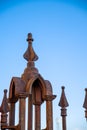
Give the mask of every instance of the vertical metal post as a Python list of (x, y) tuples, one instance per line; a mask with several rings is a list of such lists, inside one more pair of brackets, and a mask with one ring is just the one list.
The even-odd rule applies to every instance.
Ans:
[(28, 130), (32, 130), (32, 119), (33, 115), (32, 110), (32, 94), (29, 94), (28, 101)]
[(53, 130), (53, 113), (52, 100), (56, 98), (56, 95), (45, 95), (44, 99), (46, 100), (46, 116), (47, 128), (45, 129), (49, 130)]
[(66, 125), (66, 115), (67, 117), (66, 107), (69, 105), (66, 98), (64, 90), (65, 88), (66, 87), (62, 86), (62, 91), (60, 100), (59, 105), (61, 107), (61, 111), (62, 121), (62, 130), (67, 130)]
[(47, 123), (47, 130), (53, 130), (53, 117), (52, 112), (53, 114), (52, 105), (52, 101), (46, 101), (46, 109), (47, 113), (46, 111)]
[(22, 93), (24, 94), (19, 94), (19, 120), (20, 130), (25, 130), (25, 109), (26, 111), (25, 106), (26, 99), (25, 101), (26, 97), (26, 94)]
[(41, 130), (41, 109), (40, 105), (35, 104), (35, 130)]
[(62, 129), (65, 130), (66, 130), (66, 118), (67, 114), (66, 113), (66, 109), (64, 108), (61, 109), (62, 122)]
[(10, 106), (9, 119), (9, 125), (15, 125), (15, 100), (11, 100), (13, 101), (10, 101)]
[(5, 88), (4, 93), (3, 100), (0, 108), (1, 116), (1, 130), (3, 126), (7, 126), (8, 125), (7, 120), (8, 114), (7, 114), (9, 111), (8, 101), (7, 98), (7, 90)]
[(2, 127), (5, 126), (9, 125), (7, 123), (7, 117), (8, 117), (7, 113), (1, 113), (1, 125), (1, 129), (4, 129)]

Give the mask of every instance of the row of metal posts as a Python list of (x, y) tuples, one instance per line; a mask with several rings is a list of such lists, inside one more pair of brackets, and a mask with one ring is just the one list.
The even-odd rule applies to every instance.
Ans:
[[(58, 104), (61, 108), (62, 124), (62, 130), (67, 130), (66, 123), (67, 109), (65, 108), (69, 106), (69, 105), (66, 98), (64, 90), (65, 87), (63, 85), (62, 90), (62, 92), (59, 104)], [(85, 117), (87, 121), (87, 87), (85, 90), (85, 97), (84, 101), (83, 106), (85, 109)]]
[[(19, 97), (19, 120), (20, 118), (19, 122), (21, 129), (22, 130), (26, 129), (25, 128), (25, 123), (24, 125), (25, 119), (25, 108), (26, 110), (25, 105), (26, 107), (25, 103), (25, 100), (27, 96), (29, 96), (28, 105), (29, 109), (28, 114), (28, 128), (29, 130), (32, 129), (32, 94), (28, 95), (29, 94), (24, 95), (26, 94), (20, 94)], [(67, 130), (66, 123), (67, 110), (66, 107), (68, 107), (69, 104), (68, 103), (65, 95), (64, 88), (65, 87), (62, 87), (62, 91), (60, 100), (58, 105), (61, 107), (62, 124), (62, 130)], [(5, 125), (7, 125), (7, 111), (8, 113), (7, 99), (6, 100), (7, 96), (7, 90), (4, 90), (4, 96), (2, 104), (0, 108), (1, 113), (2, 111), (1, 116), (1, 122), (2, 126)], [(87, 89), (85, 89), (85, 99), (83, 105), (83, 106), (85, 109), (85, 116), (87, 120)], [(40, 107), (35, 106), (37, 107), (35, 109), (36, 113), (35, 117), (36, 115), (36, 119), (38, 114), (37, 112), (40, 112)], [(38, 121), (37, 119), (35, 125), (36, 124), (37, 124), (36, 127), (36, 129), (34, 130), (37, 130), (38, 126), (39, 123), (40, 125), (40, 116)], [(49, 100), (46, 105), (49, 109), (48, 105), (49, 106), (51, 102)], [(50, 115), (48, 114), (47, 121), (47, 123), (49, 123), (49, 119)], [(51, 127), (47, 128), (50, 130), (51, 129), (53, 129), (51, 125), (49, 124), (47, 125)], [(47, 109), (48, 110), (47, 113), (51, 113), (50, 111), (52, 111), (50, 108), (49, 110)], [(6, 105), (7, 107), (5, 110), (4, 105)], [(13, 123), (9, 125), (14, 125)], [(21, 105), (22, 103), (22, 107)], [(40, 129), (40, 126), (39, 127)]]

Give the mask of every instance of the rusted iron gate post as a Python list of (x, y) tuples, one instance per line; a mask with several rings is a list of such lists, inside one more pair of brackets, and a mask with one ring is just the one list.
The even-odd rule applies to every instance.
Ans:
[(66, 87), (62, 86), (62, 92), (59, 104), (60, 108), (61, 106), (61, 110), (62, 122), (62, 130), (67, 130), (66, 125), (66, 119), (67, 114), (66, 110), (67, 112), (66, 106), (67, 108), (68, 104), (65, 94), (64, 90), (65, 88)]
[[(28, 109), (27, 125), (27, 129), (29, 130), (33, 130), (33, 106), (35, 106), (35, 122), (34, 127), (35, 125), (35, 130), (41, 130), (41, 106), (45, 101), (46, 103), (46, 130), (53, 130), (53, 109), (52, 102), (56, 97), (56, 95), (53, 95), (52, 87), (50, 82), (49, 81), (44, 79), (38, 71), (38, 70), (35, 66), (35, 61), (38, 60), (38, 57), (35, 52), (32, 46), (33, 39), (31, 33), (29, 33), (28, 36), (27, 40), (28, 44), (28, 47), (25, 53), (24, 54), (24, 58), (28, 61), (27, 66), (24, 71), (24, 72), (21, 77), (13, 77), (10, 84), (9, 91), (9, 96), (7, 99), (7, 90), (4, 91), (4, 95), (1, 107), (0, 106), (1, 118), (1, 129), (3, 130), (7, 129), (18, 130), (25, 130), (26, 120), (25, 120), (26, 102), (26, 98), (28, 98), (28, 105), (27, 111)], [(16, 118), (15, 113), (15, 107), (17, 102), (19, 102), (19, 121), (17, 125), (15, 127), (15, 122)], [(7, 114), (9, 111), (9, 124), (7, 121)]]
[[(67, 108), (69, 105), (66, 98), (64, 90), (65, 88), (66, 87), (62, 86), (62, 91), (59, 103), (58, 105), (61, 107), (61, 111), (62, 121), (62, 125), (61, 123), (62, 127), (62, 130), (67, 130), (66, 120), (67, 112), (66, 106)], [(85, 97), (84, 101), (83, 106), (85, 109), (85, 117), (87, 121), (87, 88), (85, 88)]]
[[(50, 82), (49, 81), (44, 79), (38, 71), (37, 67), (36, 69), (35, 67), (35, 63), (34, 63), (38, 58), (38, 57), (34, 51), (32, 44), (33, 40), (31, 32), (30, 34), (29, 32), (27, 40), (28, 42), (28, 46), (27, 50), (24, 54), (24, 58), (28, 61), (27, 66), (24, 71), (24, 72), (21, 77), (13, 77), (10, 84), (9, 92), (9, 96), (7, 99), (7, 91), (5, 88), (4, 93), (4, 94), (2, 102), (0, 109), (1, 115), (1, 130), (25, 130), (26, 121), (25, 117), (26, 107), (26, 98), (28, 98), (28, 106), (27, 111), (28, 109), (27, 126), (27, 130), (33, 130), (33, 104), (35, 107), (35, 130), (41, 130), (41, 106), (44, 102), (45, 100), (46, 104), (46, 128), (42, 130), (53, 130), (53, 109), (52, 102), (56, 97), (56, 95), (53, 95), (52, 87)], [(66, 98), (64, 90), (65, 88), (66, 87), (62, 86), (62, 91), (59, 103), (58, 105), (61, 107), (62, 125), (62, 130), (67, 130), (66, 123), (67, 109), (65, 108), (69, 105)], [(17, 102), (19, 102), (19, 121), (17, 125), (15, 125), (16, 116), (15, 115), (15, 107)], [(86, 110), (85, 111), (85, 116), (87, 120), (87, 87), (85, 90), (85, 98), (83, 106)], [(9, 120), (8, 117), (8, 111), (9, 113)]]

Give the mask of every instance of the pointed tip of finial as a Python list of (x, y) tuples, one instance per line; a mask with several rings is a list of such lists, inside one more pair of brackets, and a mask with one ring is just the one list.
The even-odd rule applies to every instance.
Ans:
[(7, 96), (7, 89), (4, 89), (4, 94), (1, 106), (0, 110), (1, 109), (0, 111), (3, 113), (5, 113), (9, 112), (9, 109)]
[(64, 90), (66, 88), (64, 86), (60, 87), (62, 88), (61, 98), (60, 99), (59, 106), (61, 107), (65, 107), (69, 106), (69, 105), (66, 98)]
[(6, 94), (7, 93), (7, 89), (4, 89), (4, 93)]
[(30, 44), (31, 43), (35, 40), (32, 38), (32, 33), (28, 33), (28, 37), (27, 40)]
[(63, 91), (65, 88), (65, 86), (60, 87), (62, 88)]

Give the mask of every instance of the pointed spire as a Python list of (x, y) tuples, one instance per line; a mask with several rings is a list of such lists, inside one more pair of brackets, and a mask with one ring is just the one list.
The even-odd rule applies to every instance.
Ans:
[(62, 122), (62, 130), (67, 130), (66, 125), (66, 121), (67, 111), (66, 107), (69, 106), (68, 102), (67, 101), (64, 90), (65, 88), (66, 87), (62, 86), (62, 92), (59, 104), (60, 108), (61, 106), (61, 110)]
[(66, 98), (64, 90), (65, 88), (66, 87), (62, 86), (62, 92), (59, 104), (59, 106), (63, 108), (69, 106), (69, 105)]
[(87, 88), (85, 88), (85, 98), (83, 106), (86, 110), (87, 108)]
[(26, 51), (23, 56), (24, 56), (24, 57), (28, 62), (31, 61), (35, 61), (39, 58), (38, 57), (34, 51), (33, 47), (32, 46), (32, 42), (34, 41), (32, 37), (32, 34), (30, 33), (28, 33), (28, 38), (27, 39), (28, 43), (28, 47)]
[(85, 117), (87, 120), (87, 88), (85, 88), (85, 98), (83, 106), (86, 110), (85, 111)]
[(1, 106), (1, 113), (5, 113), (9, 112), (8, 100), (7, 99), (7, 90), (5, 88), (4, 93), (4, 95), (3, 100)]
[(32, 48), (33, 37), (32, 39), (32, 34), (30, 33), (28, 33), (28, 38), (27, 39), (28, 43), (28, 47), (26, 51), (23, 56), (24, 56), (24, 58), (28, 61), (27, 66), (27, 68), (25, 68), (24, 72), (21, 77), (22, 79), (22, 81), (23, 79), (25, 83), (27, 83), (31, 77), (36, 76), (38, 74), (38, 70), (35, 66), (34, 60), (35, 62), (38, 58), (38, 57), (34, 51), (33, 46)]
[(3, 100), (1, 106), (0, 113), (1, 111), (1, 127), (6, 126), (8, 125), (7, 120), (8, 114), (7, 114), (9, 111), (9, 109), (7, 97), (7, 90), (5, 88), (4, 93), (4, 95)]

